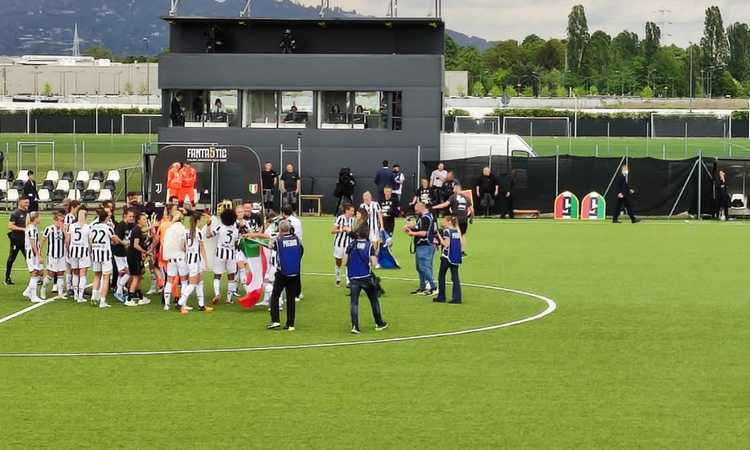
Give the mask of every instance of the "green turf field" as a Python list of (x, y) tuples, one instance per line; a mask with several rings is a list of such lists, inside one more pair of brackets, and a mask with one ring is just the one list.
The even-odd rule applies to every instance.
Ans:
[[(748, 223), (662, 221), (625, 224), (536, 221), (477, 221), (470, 229), (467, 260), (461, 270), (464, 282), (519, 289), (549, 296), (559, 308), (542, 319), (509, 328), (467, 335), (357, 346), (233, 353), (28, 359), (0, 358), (2, 447), (196, 448), (217, 447), (349, 448), (747, 448), (750, 444), (750, 396), (746, 387), (750, 364), (750, 299), (746, 287)], [(348, 302), (331, 277), (307, 275), (303, 281), (305, 297), (299, 305), (296, 333), (266, 332), (267, 313), (220, 305), (213, 314), (163, 312), (156, 305), (130, 309), (118, 305), (106, 311), (58, 300), (0, 325), (0, 353), (204, 349), (363, 341), (461, 330), (512, 321), (542, 312), (546, 304), (536, 299), (467, 286), (464, 305), (434, 305), (426, 298), (406, 295), (415, 283), (385, 279), (384, 314), (392, 328), (376, 334), (365, 302), (361, 306), (362, 336), (349, 335)], [(305, 220), (305, 273), (331, 273), (329, 219)], [(18, 285), (0, 293), (0, 318), (29, 305), (19, 297), (25, 274), (13, 272)], [(379, 273), (387, 277), (415, 278), (406, 238), (398, 235), (395, 244), (403, 270)], [(1, 255), (5, 256), (7, 240), (2, 240)]]
[(549, 156), (554, 155), (558, 152), (565, 155), (610, 157), (621, 157), (627, 155), (634, 158), (645, 157), (650, 157), (662, 159), (682, 159), (696, 157), (701, 151), (704, 157), (738, 158), (750, 158), (750, 139), (738, 139), (726, 140), (719, 138), (690, 138), (686, 140), (679, 138), (656, 138), (652, 139), (638, 138), (612, 138), (582, 137), (571, 139), (564, 137), (534, 137), (524, 136), (524, 140), (541, 156)]

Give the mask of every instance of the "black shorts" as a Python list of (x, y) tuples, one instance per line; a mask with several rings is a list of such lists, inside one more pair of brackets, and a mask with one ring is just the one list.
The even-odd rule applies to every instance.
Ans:
[(127, 259), (129, 274), (132, 276), (142, 276), (144, 271), (144, 266), (142, 256), (128, 255)]
[(468, 228), (468, 218), (464, 218), (462, 219), (458, 219), (458, 223), (459, 229), (462, 235), (466, 235)]

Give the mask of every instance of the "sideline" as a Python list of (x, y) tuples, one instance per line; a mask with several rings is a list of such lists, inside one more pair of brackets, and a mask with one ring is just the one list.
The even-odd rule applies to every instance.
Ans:
[[(52, 302), (62, 298), (59, 294), (52, 298), (45, 300), (42, 302), (33, 304), (28, 307), (4, 317), (0, 318), (0, 324), (4, 323), (34, 310)], [(85, 287), (87, 288), (93, 286), (90, 284)]]
[[(498, 324), (449, 332), (438, 332), (420, 335), (367, 340), (302, 344), (252, 347), (205, 349), (195, 349), (151, 351), (93, 352), (50, 352), (28, 353), (0, 353), (0, 358), (50, 358), (151, 356), (180, 355), (227, 353), (241, 353), (329, 348), (405, 342), (447, 337), (453, 337), (491, 331), (520, 325), (541, 319), (555, 312), (557, 305), (555, 301), (542, 295), (521, 290), (473, 283), (462, 283), (463, 286), (485, 289), (514, 294), (543, 302), (546, 306), (543, 311), (528, 317)], [(398, 277), (381, 277), (385, 279), (399, 281), (416, 281), (415, 279)], [(306, 276), (329, 277), (334, 274), (320, 273), (306, 273)]]

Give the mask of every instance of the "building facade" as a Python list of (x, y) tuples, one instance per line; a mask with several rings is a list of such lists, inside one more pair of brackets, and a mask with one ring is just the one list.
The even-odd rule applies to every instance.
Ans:
[[(407, 191), (412, 192), (419, 161), (439, 159), (443, 80), (444, 23), (434, 19), (359, 19), (297, 20), (167, 17), (170, 26), (170, 53), (162, 57), (159, 66), (159, 84), (162, 94), (162, 127), (159, 132), (160, 142), (191, 142), (249, 146), (281, 172), (280, 146), (297, 147), (298, 137), (302, 143), (301, 166), (304, 194), (324, 194), (326, 210), (332, 212), (334, 201), (333, 194), (340, 167), (350, 167), (358, 180), (357, 195), (373, 187), (373, 176), (383, 160), (401, 164), (409, 185)], [(286, 154), (283, 162), (296, 162), (296, 155)]]

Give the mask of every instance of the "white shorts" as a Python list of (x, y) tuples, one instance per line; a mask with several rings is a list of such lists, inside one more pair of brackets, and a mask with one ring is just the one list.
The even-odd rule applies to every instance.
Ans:
[(225, 273), (234, 275), (237, 271), (237, 263), (236, 259), (228, 260), (214, 258), (213, 270), (215, 275), (220, 275)]
[(339, 259), (343, 259), (346, 254), (347, 247), (335, 247), (334, 245), (333, 254), (334, 258)]
[(188, 275), (188, 266), (183, 259), (179, 259), (175, 260), (171, 260), (167, 262), (167, 277), (173, 277), (177, 276), (184, 277)]
[(187, 272), (190, 277), (194, 277), (200, 275), (203, 271), (203, 269), (204, 265), (202, 261), (198, 261), (200, 262), (185, 265), (187, 266)]
[(99, 273), (104, 273), (111, 274), (113, 270), (112, 260), (108, 260), (103, 262), (92, 261), (91, 267), (94, 272)]
[(381, 240), (381, 233), (379, 229), (371, 229), (370, 231), (369, 238), (370, 242), (375, 243), (380, 242)]
[(27, 267), (29, 272), (37, 271), (41, 271), (44, 269), (43, 268), (37, 256), (32, 258), (28, 258), (26, 259)]
[(65, 272), (67, 266), (65, 258), (53, 258), (49, 257), (46, 264), (48, 272)]
[(89, 256), (81, 258), (69, 258), (68, 263), (72, 269), (86, 269), (92, 266), (91, 261)]
[(114, 256), (115, 264), (118, 270), (118, 272), (127, 271), (129, 266), (128, 265), (127, 258), (125, 257)]

